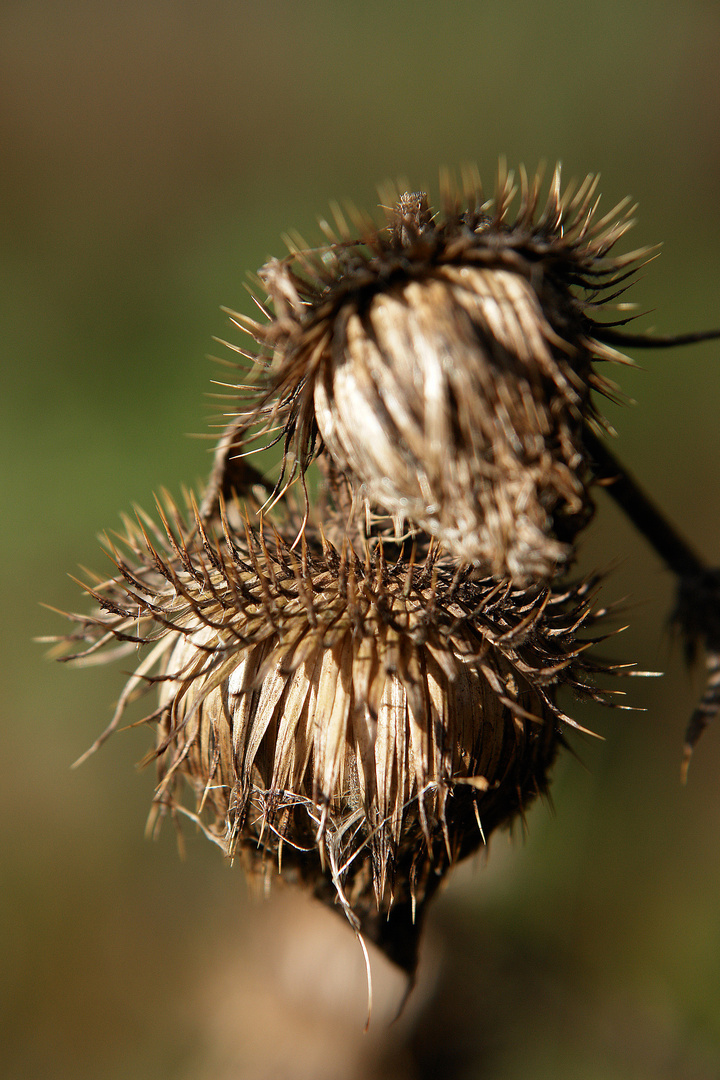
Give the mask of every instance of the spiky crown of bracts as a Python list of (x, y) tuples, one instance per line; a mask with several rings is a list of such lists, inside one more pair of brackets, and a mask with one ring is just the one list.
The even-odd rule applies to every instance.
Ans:
[[(446, 182), (442, 215), (429, 212), (425, 193), (397, 196), (386, 227), (381, 229), (373, 219), (352, 209), (351, 225), (335, 207), (335, 230), (325, 221), (320, 222), (329, 245), (312, 249), (301, 240), (290, 241), (291, 255), (268, 262), (258, 274), (273, 304), (275, 319), (269, 328), (240, 317), (266, 344), (286, 343), (296, 333), (332, 317), (350, 297), (362, 308), (374, 294), (406, 281), (423, 280), (437, 268), (471, 266), (492, 269), (506, 269), (530, 280), (558, 334), (574, 343), (576, 338), (598, 359), (618, 359), (618, 354), (603, 343), (615, 325), (599, 323), (594, 315), (621, 294), (617, 286), (626, 281), (653, 249), (645, 248), (610, 257), (610, 251), (632, 226), (635, 208), (627, 198), (599, 217), (598, 176), (588, 175), (578, 187), (571, 183), (562, 191), (559, 165), (553, 174), (547, 200), (540, 206), (541, 173), (529, 180), (525, 171), (520, 171), (520, 204), (511, 222), (509, 217), (519, 190), (511, 174), (500, 173), (494, 198), (485, 201), (478, 176), (466, 176), (462, 195)], [(275, 393), (281, 384), (279, 372), (272, 381)]]
[[(610, 250), (631, 224), (626, 203), (599, 218), (593, 177), (562, 194), (558, 169), (541, 207), (539, 179), (520, 174), (520, 208), (510, 221), (515, 186), (503, 172), (493, 202), (485, 203), (476, 178), (467, 181), (463, 198), (446, 185), (442, 215), (433, 215), (423, 193), (396, 194), (385, 230), (355, 213), (350, 227), (338, 212), (324, 248), (300, 246), (260, 270), (266, 323), (234, 317), (256, 339), (256, 352), (231, 347), (255, 368), (231, 393), (232, 418), (220, 437), (210, 482), (188, 519), (168, 503), (161, 529), (142, 514), (113, 551), (119, 575), (87, 587), (101, 609), (93, 616), (71, 615), (79, 629), (63, 641), (77, 662), (147, 650), (122, 693), (108, 735), (136, 694), (157, 685), (160, 704), (147, 718), (158, 725), (155, 816), (187, 814), (228, 853), (241, 855), (253, 870), (301, 879), (408, 970), (413, 970), (422, 911), (448, 869), (542, 792), (565, 725), (578, 726), (557, 704), (560, 687), (601, 700), (583, 633), (592, 622), (589, 584), (567, 584), (577, 534), (592, 514), (590, 484), (600, 479), (682, 580), (680, 618), (688, 637), (705, 644), (712, 678), (687, 738), (690, 746), (718, 707), (720, 658), (718, 581), (662, 518), (598, 438), (604, 427), (591, 395), (615, 390), (594, 368), (596, 361), (625, 359), (615, 345), (682, 344), (720, 334), (654, 339), (628, 334), (598, 316), (622, 292), (647, 250), (611, 257)], [(285, 449), (276, 487), (247, 460), (249, 450), (276, 441)], [(324, 480), (311, 503), (304, 474), (316, 459)], [(183, 805), (184, 785), (196, 795), (194, 809)], [(299, 477), (304, 501), (287, 489)]]

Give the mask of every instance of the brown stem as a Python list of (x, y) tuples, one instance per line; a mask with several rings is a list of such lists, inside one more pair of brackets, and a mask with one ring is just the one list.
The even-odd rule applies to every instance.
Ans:
[(698, 644), (702, 643), (705, 651), (706, 683), (703, 695), (686, 728), (681, 775), (684, 782), (693, 749), (704, 730), (720, 713), (720, 571), (708, 566), (669, 522), (612, 453), (593, 432), (586, 428), (585, 443), (593, 460), (593, 470), (598, 481), (603, 482), (611, 496), (678, 578), (678, 598), (673, 620), (682, 630), (688, 662), (694, 659)]
[(597, 479), (603, 482), (609, 494), (675, 574), (682, 579), (698, 578), (705, 574), (709, 568), (639, 486), (635, 480), (607, 447), (590, 429), (585, 428), (584, 442), (593, 460), (593, 470)]

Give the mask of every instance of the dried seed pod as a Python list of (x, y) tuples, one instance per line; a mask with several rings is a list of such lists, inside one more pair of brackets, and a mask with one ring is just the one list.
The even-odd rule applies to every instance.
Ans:
[[(555, 703), (558, 685), (600, 698), (578, 631), (590, 621), (589, 585), (560, 591), (536, 586), (523, 589), (455, 572), (430, 552), (420, 565), (401, 560), (386, 566), (381, 545), (361, 558), (347, 545), (339, 552), (307, 526), (302, 553), (295, 553), (279, 535), (208, 535), (198, 518), (190, 529), (177, 514), (165, 537), (130, 527), (127, 538), (133, 559), (118, 558), (119, 576), (92, 591), (106, 612), (95, 620), (83, 619), (80, 635), (91, 641), (91, 651), (111, 640), (153, 645), (123, 693), (114, 725), (129, 698), (152, 683), (160, 683), (160, 705), (150, 718), (158, 724), (156, 814), (181, 811), (195, 819), (229, 856), (239, 856), (251, 870), (304, 882), (324, 901), (341, 906), (352, 923), (410, 972), (413, 968), (424, 907), (450, 866), (478, 848), (497, 826), (512, 820), (545, 788), (564, 724), (576, 725)], [(194, 792), (194, 805), (184, 809), (184, 791)]]
[(271, 261), (259, 273), (272, 308), (268, 325), (238, 318), (260, 344), (260, 395), (243, 409), (237, 427), (238, 441), (248, 428), (280, 427), (285, 441), (287, 473), (304, 472), (317, 452), (327, 452), (368, 510), (392, 516), (398, 533), (407, 527), (432, 534), (454, 558), (480, 567), (481, 572), (522, 582), (551, 578), (572, 555), (572, 541), (592, 513), (589, 463), (583, 439), (586, 424), (600, 424), (590, 391), (612, 392), (613, 387), (593, 370), (593, 361), (625, 358), (602, 340), (606, 329), (594, 320), (599, 309), (618, 292), (646, 250), (610, 258), (609, 250), (631, 225), (626, 202), (600, 219), (596, 213), (596, 179), (589, 176), (577, 190), (561, 192), (559, 168), (554, 174), (546, 204), (540, 208), (540, 180), (521, 174), (521, 201), (515, 220), (508, 220), (515, 192), (511, 177), (500, 176), (494, 202), (484, 206), (477, 183), (468, 184), (464, 203), (452, 192), (445, 195), (443, 214), (432, 216), (422, 192), (400, 197), (385, 230), (357, 217), (354, 236), (342, 221), (336, 234), (326, 227), (330, 246), (312, 251), (296, 249), (288, 259)]

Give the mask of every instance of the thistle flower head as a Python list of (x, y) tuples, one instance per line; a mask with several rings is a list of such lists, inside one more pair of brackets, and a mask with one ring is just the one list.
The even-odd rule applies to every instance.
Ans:
[[(260, 270), (264, 321), (235, 318), (256, 340), (252, 351), (234, 349), (255, 366), (254, 376), (233, 391), (233, 413), (216, 449), (214, 468), (199, 507), (182, 514), (166, 499), (159, 526), (142, 514), (112, 551), (118, 572), (87, 587), (99, 606), (93, 615), (72, 615), (77, 630), (63, 641), (78, 663), (141, 651), (102, 743), (134, 697), (154, 686), (160, 698), (146, 719), (158, 729), (153, 752), (158, 774), (152, 821), (183, 814), (263, 881), (275, 876), (302, 882), (411, 972), (423, 911), (447, 871), (542, 793), (566, 726), (578, 726), (559, 706), (561, 688), (602, 701), (586, 631), (603, 612), (591, 610), (592, 582), (567, 583), (578, 534), (592, 514), (591, 483), (603, 483), (683, 583), (678, 616), (688, 641), (705, 644), (709, 673), (708, 689), (689, 726), (687, 753), (720, 707), (718, 577), (682, 541), (598, 437), (603, 425), (594, 397), (615, 394), (597, 364), (624, 358), (614, 345), (678, 345), (720, 336), (720, 330), (663, 339), (627, 334), (599, 315), (622, 291), (647, 251), (610, 254), (631, 223), (626, 203), (599, 217), (594, 177), (562, 192), (557, 169), (544, 202), (539, 179), (520, 174), (519, 205), (513, 180), (501, 171), (493, 200), (485, 201), (476, 176), (467, 177), (462, 196), (448, 183), (436, 214), (424, 192), (389, 193), (385, 228), (355, 212), (349, 225), (338, 210), (321, 249), (299, 243)], [(246, 457), (274, 440), (284, 448), (276, 487)], [(305, 474), (315, 460), (324, 479), (311, 503)]]
[(434, 216), (423, 193), (396, 194), (385, 229), (356, 213), (351, 228), (339, 214), (335, 231), (325, 224), (328, 246), (312, 250), (295, 244), (289, 257), (269, 262), (259, 273), (269, 304), (266, 323), (238, 318), (259, 343), (257, 392), (240, 409), (234, 429), (237, 446), (272, 428), (285, 445), (284, 481), (306, 470), (315, 456), (328, 457), (351, 487), (357, 510), (392, 517), (397, 535), (407, 528), (434, 536), (451, 556), (488, 574), (523, 582), (548, 579), (572, 556), (572, 540), (591, 515), (591, 469), (583, 439), (584, 425), (601, 423), (590, 393), (613, 391), (593, 363), (623, 357), (603, 341), (605, 330), (595, 317), (646, 252), (610, 257), (610, 250), (631, 224), (625, 203), (599, 218), (593, 177), (562, 193), (557, 169), (545, 205), (540, 202), (540, 179), (521, 174), (519, 209), (510, 217), (516, 190), (511, 177), (502, 174), (493, 200), (485, 203), (476, 178), (468, 179), (463, 199), (446, 184), (442, 213)]
[(89, 653), (112, 643), (126, 652), (142, 643), (149, 651), (126, 686), (112, 727), (131, 697), (157, 682), (161, 700), (148, 719), (157, 725), (155, 819), (169, 811), (192, 817), (229, 857), (240, 857), (252, 872), (304, 882), (322, 899), (341, 906), (353, 924), (411, 971), (424, 907), (451, 865), (479, 847), (497, 826), (512, 820), (542, 791), (565, 724), (575, 724), (555, 703), (558, 685), (599, 698), (578, 632), (590, 621), (589, 584), (556, 591), (537, 585), (523, 589), (454, 570), (431, 550), (421, 562), (402, 558), (388, 565), (381, 544), (359, 554), (347, 544), (340, 552), (308, 525), (299, 553), (278, 532), (210, 533), (198, 518), (189, 526), (174, 509), (165, 518), (166, 534), (149, 523), (129, 528), (117, 576), (92, 590), (104, 612), (83, 620), (79, 635), (90, 642)]

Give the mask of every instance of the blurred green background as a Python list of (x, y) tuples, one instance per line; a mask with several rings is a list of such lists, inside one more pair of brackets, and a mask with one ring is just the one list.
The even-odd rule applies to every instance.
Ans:
[[(150, 508), (154, 489), (200, 482), (210, 468), (207, 444), (184, 436), (206, 430), (213, 336), (230, 334), (220, 304), (250, 311), (244, 275), (284, 248), (279, 235), (289, 227), (316, 238), (316, 219), (335, 197), (374, 207), (377, 182), (400, 175), (437, 193), (438, 166), (477, 162), (489, 188), (501, 152), (512, 166), (562, 159), (566, 179), (601, 170), (604, 207), (629, 193), (640, 202), (639, 223), (627, 246), (665, 241), (662, 257), (646, 269), (633, 295), (662, 333), (720, 325), (720, 8), (716, 3), (410, 2), (126, 2), (122, 4), (6, 0), (0, 9), (0, 234), (3, 490), (3, 724), (0, 1074), (15, 1079), (201, 1080), (449, 1077), (467, 1080), (715, 1079), (720, 1067), (720, 730), (706, 733), (685, 789), (678, 783), (682, 734), (701, 682), (687, 675), (666, 626), (674, 587), (657, 559), (603, 498), (582, 555), (588, 566), (618, 563), (603, 596), (629, 598), (631, 627), (612, 644), (617, 656), (666, 671), (664, 679), (629, 683), (630, 700), (646, 712), (578, 712), (606, 741), (572, 740), (581, 762), (566, 755), (557, 768), (552, 803), (532, 809), (524, 832), (494, 838), (489, 858), (458, 871), (431, 914), (417, 989), (401, 1019), (391, 1027), (401, 981), (375, 957), (376, 1003), (370, 1033), (364, 1036), (364, 974), (357, 946), (338, 918), (281, 889), (266, 903), (250, 897), (243, 880), (206, 841), (189, 835), (187, 861), (179, 860), (170, 827), (156, 844), (142, 839), (153, 777), (133, 770), (151, 741), (144, 728), (121, 734), (76, 772), (68, 768), (108, 720), (123, 674), (112, 667), (77, 671), (49, 663), (32, 637), (64, 630), (62, 620), (38, 605), (86, 609), (67, 572), (106, 565), (95, 536), (135, 502)], [(612, 412), (620, 455), (709, 559), (720, 563), (720, 377), (717, 344), (639, 357), (643, 369), (615, 373), (638, 406)]]

